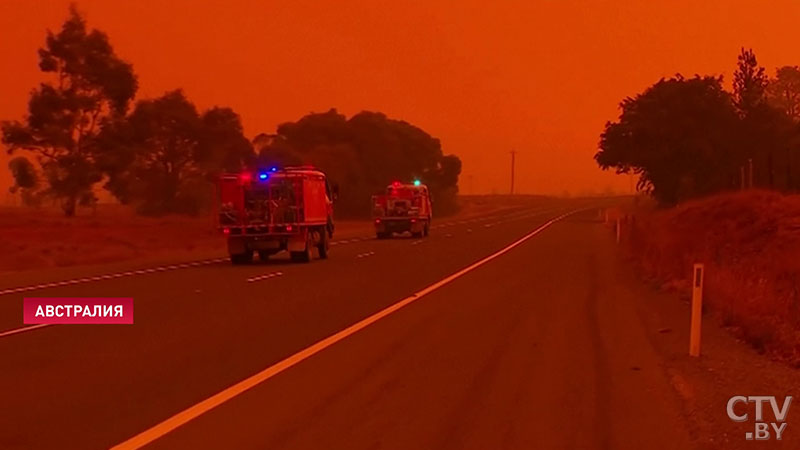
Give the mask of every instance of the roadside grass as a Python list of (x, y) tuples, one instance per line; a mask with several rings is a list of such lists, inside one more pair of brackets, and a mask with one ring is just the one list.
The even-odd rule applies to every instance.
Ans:
[(740, 193), (728, 193), (690, 202), (668, 210), (640, 208), (623, 225), (626, 246), (645, 276), (659, 284), (663, 289), (679, 291), (688, 299), (693, 264), (697, 262), (705, 264), (704, 308), (720, 319), (721, 323), (758, 350), (800, 367), (800, 195), (782, 195), (774, 192), (754, 190)]
[(193, 217), (171, 216), (155, 218), (137, 216), (132, 210), (121, 205), (98, 205), (96, 211), (82, 209), (76, 217), (66, 219), (58, 208), (35, 208), (13, 207), (0, 208), (0, 271), (6, 271), (88, 264), (98, 264), (154, 256), (167, 253), (181, 255), (204, 250), (224, 249), (224, 244), (215, 231), (210, 217)]

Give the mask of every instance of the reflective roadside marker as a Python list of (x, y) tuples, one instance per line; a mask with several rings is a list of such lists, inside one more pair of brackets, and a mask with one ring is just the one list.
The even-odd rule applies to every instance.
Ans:
[(704, 264), (696, 263), (693, 267), (692, 300), (691, 307), (690, 342), (689, 352), (692, 357), (700, 357), (701, 339), (702, 300), (703, 294), (704, 272)]

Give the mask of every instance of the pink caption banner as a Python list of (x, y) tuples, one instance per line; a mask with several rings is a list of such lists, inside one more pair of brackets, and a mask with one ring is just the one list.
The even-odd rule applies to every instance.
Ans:
[(133, 324), (133, 298), (24, 298), (23, 315), (24, 324)]

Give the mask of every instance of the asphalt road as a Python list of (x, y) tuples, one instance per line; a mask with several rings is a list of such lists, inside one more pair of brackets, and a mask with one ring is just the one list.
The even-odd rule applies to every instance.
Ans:
[[(293, 265), (284, 257), (250, 266), (232, 266), (223, 261), (155, 270), (130, 266), (122, 272), (70, 273), (74, 277), (0, 284), (0, 449), (87, 449), (112, 447), (144, 432), (149, 449), (500, 449), (507, 448), (688, 449), (694, 446), (680, 401), (634, 312), (637, 299), (620, 286), (613, 270), (618, 263), (610, 233), (597, 219), (597, 202), (574, 200), (525, 207), (463, 221), (441, 221), (426, 239), (399, 238), (379, 241), (369, 236), (336, 242), (329, 260)], [(134, 297), (135, 325), (56, 325), (10, 334), (21, 326), (23, 297)], [(405, 299), (409, 303), (304, 359), (290, 360), (300, 352)], [(198, 411), (198, 404), (221, 392), (229, 396), (174, 430), (163, 423), (178, 413)], [(239, 392), (237, 385), (290, 357), (283, 369)], [(591, 207), (545, 227), (541, 226), (569, 211)], [(64, 285), (13, 290), (21, 286), (40, 286), (47, 281), (62, 281)], [(442, 281), (481, 260), (485, 261), (441, 285)], [(121, 276), (93, 279), (104, 273), (125, 273)]]

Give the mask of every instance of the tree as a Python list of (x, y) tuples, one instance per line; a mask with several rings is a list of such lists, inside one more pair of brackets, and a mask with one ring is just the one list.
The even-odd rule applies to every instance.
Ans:
[(791, 137), (791, 124), (787, 123), (787, 116), (777, 109), (768, 101), (769, 81), (764, 68), (759, 66), (754, 52), (750, 49), (746, 50), (742, 47), (734, 77), (734, 98), (740, 115), (743, 119), (740, 125), (740, 159), (743, 165), (746, 160), (753, 168), (753, 182), (756, 186), (773, 188), (784, 183), (777, 180), (776, 167), (789, 161), (787, 151), (788, 142)]
[(429, 184), (433, 193), (435, 193), (437, 206), (437, 211), (441, 213), (451, 213), (456, 212), (457, 204), (458, 184), (458, 178), (462, 169), (462, 162), (456, 155), (444, 155), (437, 167), (435, 175), (430, 178)]
[(734, 186), (740, 162), (737, 158), (737, 132), (739, 121), (732, 97), (722, 89), (721, 78), (696, 76), (687, 80), (679, 75), (674, 78), (661, 80), (634, 98), (626, 98), (621, 104), (621, 113), (618, 121), (606, 124), (595, 159), (603, 169), (615, 168), (618, 173), (634, 173), (640, 175), (637, 188), (650, 192), (662, 204), (671, 205), (685, 198), (706, 194)]
[(213, 177), (222, 172), (240, 171), (244, 165), (253, 164), (255, 157), (252, 144), (244, 135), (240, 117), (237, 113), (230, 108), (224, 107), (215, 107), (204, 112), (201, 118), (201, 132), (198, 149), (195, 153), (195, 160), (208, 177)]
[(738, 57), (737, 69), (734, 74), (734, 80), (733, 84), (734, 92), (734, 100), (737, 107), (742, 115), (746, 116), (754, 111), (765, 103), (768, 80), (763, 67), (759, 66), (755, 55), (752, 49), (745, 50), (743, 47)]
[(15, 121), (2, 123), (2, 139), (11, 153), (17, 150), (26, 150), (34, 154), (48, 184), (47, 194), (60, 200), (66, 216), (74, 215), (77, 202), (93, 200), (92, 186), (102, 178), (95, 165), (96, 138), (105, 124), (124, 114), (137, 89), (137, 81), (131, 66), (115, 54), (106, 34), (97, 30), (87, 30), (86, 22), (73, 4), (59, 34), (48, 31), (45, 47), (39, 50), (39, 66), (42, 71), (53, 75), (54, 80), (40, 85), (31, 95), (28, 106), (28, 114), (24, 122)]
[(231, 108), (214, 107), (201, 115), (181, 90), (174, 90), (158, 98), (139, 101), (128, 118), (108, 124), (99, 138), (103, 150), (98, 153), (98, 164), (109, 177), (106, 186), (121, 202), (134, 204), (140, 213), (151, 215), (170, 213), (196, 214), (213, 200), (210, 182), (220, 173), (226, 171), (238, 171), (254, 158), (251, 143), (244, 137), (239, 117)]
[(782, 111), (795, 122), (800, 122), (800, 69), (796, 66), (785, 66), (777, 69), (775, 78), (769, 80), (767, 87), (767, 98), (770, 105)]
[[(770, 185), (777, 187), (783, 187), (789, 190), (797, 189), (796, 167), (800, 166), (800, 127), (796, 124), (800, 124), (800, 69), (796, 66), (785, 66), (777, 69), (775, 77), (769, 80), (767, 88), (767, 99), (770, 106), (775, 109), (782, 112), (784, 117), (776, 117), (771, 124), (781, 139), (774, 145), (771, 153), (775, 167), (769, 170), (768, 178), (776, 179)], [(787, 123), (787, 117), (794, 125)]]
[(130, 139), (129, 150), (124, 157), (129, 164), (114, 176), (124, 176), (127, 199), (136, 203), (138, 211), (147, 214), (160, 214), (168, 212), (197, 212), (202, 198), (187, 198), (186, 188), (194, 185), (204, 177), (195, 161), (195, 154), (199, 147), (202, 122), (194, 105), (186, 99), (182, 91), (175, 90), (155, 99), (138, 101), (128, 120), (128, 129), (124, 134)]
[(276, 135), (261, 135), (255, 140), (259, 148), (259, 165), (313, 164), (326, 171), (330, 179), (341, 187), (337, 212), (355, 216), (366, 214), (369, 210), (367, 203), (370, 195), (382, 191), (392, 180), (410, 180), (417, 178), (429, 185), (437, 203), (437, 210), (444, 211), (455, 209), (455, 195), (457, 191), (457, 182), (461, 167), (460, 160), (454, 155), (443, 156), (440, 142), (421, 129), (406, 122), (387, 118), (384, 114), (375, 112), (362, 112), (348, 118), (332, 109), (327, 112), (310, 114), (294, 122), (284, 123), (278, 127)]
[(40, 196), (38, 190), (40, 182), (35, 166), (27, 159), (23, 157), (15, 157), (9, 161), (8, 165), (15, 183), (8, 189), (12, 194), (19, 192), (23, 203), (28, 206), (37, 206), (40, 202)]

